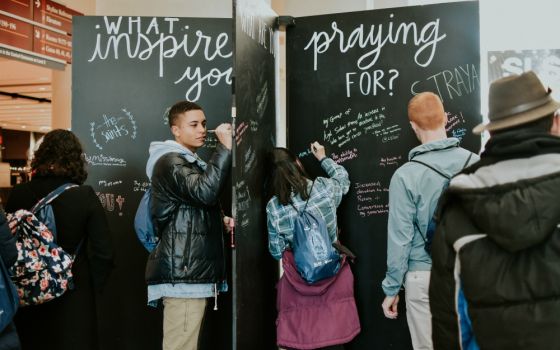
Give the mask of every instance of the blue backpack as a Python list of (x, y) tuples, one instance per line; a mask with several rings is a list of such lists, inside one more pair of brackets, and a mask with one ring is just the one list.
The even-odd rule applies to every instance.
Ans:
[(155, 234), (154, 223), (153, 225), (150, 209), (151, 187), (148, 187), (141, 199), (135, 215), (134, 224), (135, 231), (138, 238), (147, 251), (150, 252), (154, 250), (159, 240)]
[(325, 220), (319, 215), (306, 210), (313, 187), (313, 183), (308, 198), (302, 211), (299, 211), (294, 207), (298, 214), (294, 221), (294, 227), (292, 247), (294, 255), (296, 267), (301, 276), (308, 284), (312, 284), (316, 282), (336, 275), (340, 268), (340, 256), (330, 240)]
[(10, 275), (1, 257), (0, 258), (0, 334), (12, 320), (17, 310), (19, 302), (18, 294), (16, 288), (12, 282)]
[(60, 186), (54, 190), (46, 196), (37, 202), (30, 210), (35, 216), (39, 221), (46, 225), (49, 230), (53, 235), (56, 240), (57, 232), (55, 218), (51, 203), (55, 199), (61, 194), (68, 189), (79, 186), (72, 183), (68, 183)]
[[(425, 236), (423, 236), (417, 222), (415, 220), (414, 224), (419, 232), (424, 241), (424, 248), (428, 255), (432, 257), (432, 248), (431, 250), (434, 235), (436, 230), (437, 222), (436, 216), (432, 213), (430, 220), (428, 223), (426, 231)], [(436, 207), (439, 207), (439, 202), (449, 185), (450, 179), (451, 181), (451, 176), (447, 175), (441, 171), (423, 162), (417, 160), (411, 159), (410, 161), (423, 165), (427, 167), (446, 179), (442, 187), (440, 198)], [(459, 171), (465, 168), (469, 163), (471, 159), (473, 153), (470, 153), (466, 161), (463, 166)]]

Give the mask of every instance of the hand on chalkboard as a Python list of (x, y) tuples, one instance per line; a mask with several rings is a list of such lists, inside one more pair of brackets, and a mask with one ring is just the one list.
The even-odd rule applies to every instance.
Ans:
[(316, 141), (310, 145), (311, 151), (318, 160), (320, 161), (324, 158), (326, 157), (324, 146), (323, 146)]
[(218, 140), (221, 143), (227, 148), (231, 150), (232, 146), (232, 128), (231, 124), (227, 123), (222, 123), (215, 129), (215, 133)]

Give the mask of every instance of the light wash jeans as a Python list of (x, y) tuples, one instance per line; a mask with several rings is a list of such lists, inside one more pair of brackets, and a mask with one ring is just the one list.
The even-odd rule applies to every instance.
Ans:
[(407, 313), (407, 320), (411, 336), (413, 348), (415, 350), (433, 350), (432, 339), (432, 332), (431, 315), (429, 301), (429, 291), (430, 271), (410, 271), (406, 273), (404, 286), (405, 290), (405, 297)]

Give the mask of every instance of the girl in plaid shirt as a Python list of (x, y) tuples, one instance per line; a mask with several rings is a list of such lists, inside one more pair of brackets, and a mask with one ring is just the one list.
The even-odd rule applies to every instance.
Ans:
[[(309, 198), (307, 209), (321, 215), (326, 222), (330, 238), (334, 243), (337, 239), (337, 227), (336, 210), (341, 201), (343, 195), (348, 192), (350, 184), (348, 173), (345, 169), (326, 156), (324, 147), (317, 142), (311, 144), (311, 152), (320, 162), (322, 167), (329, 177), (317, 177), (314, 184), (308, 177), (298, 158), (288, 150), (284, 148), (276, 148), (271, 151), (271, 171), (270, 184), (272, 197), (266, 206), (269, 241), (269, 251), (274, 258), (279, 260), (286, 249), (290, 249), (293, 238), (294, 220)], [(312, 189), (312, 193), (308, 192)]]

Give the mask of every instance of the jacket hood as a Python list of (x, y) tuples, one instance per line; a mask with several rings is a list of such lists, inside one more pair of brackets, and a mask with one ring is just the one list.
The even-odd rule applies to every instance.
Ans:
[(411, 150), (410, 149), (409, 156), (409, 160), (416, 156), (420, 154), (425, 153), (432, 151), (445, 149), (454, 147), (458, 147), (460, 141), (456, 138), (451, 137), (444, 139), (435, 141), (419, 145)]
[(151, 175), (152, 175), (155, 164), (160, 157), (168, 153), (178, 153), (184, 156), (188, 161), (192, 163), (197, 162), (204, 162), (194, 154), (194, 153), (187, 148), (177, 142), (173, 140), (167, 140), (162, 142), (160, 141), (151, 142), (149, 149), (149, 158), (147, 162), (146, 169), (146, 174), (151, 181)]
[[(325, 293), (330, 285), (334, 282), (339, 274), (312, 284), (306, 283), (300, 275), (296, 268), (294, 256), (291, 251), (285, 251), (282, 257), (282, 264), (286, 278), (288, 281), (299, 294), (308, 296), (321, 295)], [(342, 266), (345, 262), (344, 260), (341, 262)]]
[(463, 209), (479, 229), (500, 246), (508, 251), (513, 252), (525, 249), (538, 244), (547, 238), (554, 230), (558, 224), (558, 214), (560, 210), (560, 154), (550, 153), (527, 158), (511, 159), (480, 167), (470, 174), (460, 174), (451, 180), (449, 190), (445, 197), (448, 202), (458, 200)]

